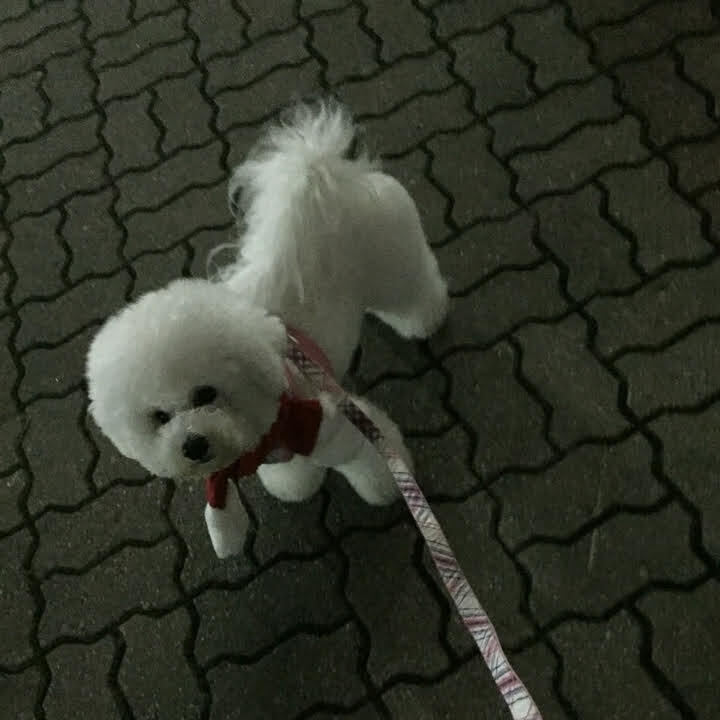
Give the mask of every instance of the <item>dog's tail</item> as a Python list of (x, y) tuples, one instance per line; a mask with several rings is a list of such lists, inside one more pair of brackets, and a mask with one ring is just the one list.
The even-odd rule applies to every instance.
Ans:
[[(229, 185), (230, 206), (239, 211), (245, 234), (241, 252), (245, 260), (268, 258), (282, 259), (285, 266), (274, 271), (291, 275), (284, 279), (298, 282), (302, 294), (302, 279), (299, 274), (299, 253), (311, 253), (318, 245), (316, 236), (302, 248), (303, 239), (319, 234), (334, 233), (342, 222), (344, 194), (340, 188), (377, 168), (378, 164), (358, 149), (358, 130), (346, 109), (333, 100), (314, 105), (300, 104), (292, 108), (278, 124), (270, 129), (241, 165), (235, 170)], [(268, 247), (269, 242), (277, 247)]]

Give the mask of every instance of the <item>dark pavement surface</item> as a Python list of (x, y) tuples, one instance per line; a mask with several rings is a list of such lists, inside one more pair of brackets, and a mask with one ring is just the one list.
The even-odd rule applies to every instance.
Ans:
[(709, 0), (476, 0), (250, 0), (176, 3), (172, 0), (4, 0), (0, 8), (0, 280), (6, 301), (0, 316), (0, 717), (11, 719), (318, 719), (472, 720), (508, 717), (428, 564), (423, 545), (402, 508), (368, 510), (338, 481), (309, 504), (291, 508), (272, 500), (252, 481), (244, 489), (254, 528), (245, 556), (223, 563), (214, 558), (203, 526), (201, 490), (154, 479), (118, 456), (88, 420), (82, 382), (83, 353), (101, 320), (124, 302), (181, 274), (204, 274), (207, 250), (231, 236), (225, 181), (264, 123), (294, 96), (334, 89), (363, 120), (369, 140), (416, 197), (455, 298), (450, 326), (429, 344), (406, 344), (370, 322), (355, 383), (389, 410), (409, 435), (420, 477), (467, 572), (546, 719), (718, 718), (720, 702), (720, 289), (720, 10)]

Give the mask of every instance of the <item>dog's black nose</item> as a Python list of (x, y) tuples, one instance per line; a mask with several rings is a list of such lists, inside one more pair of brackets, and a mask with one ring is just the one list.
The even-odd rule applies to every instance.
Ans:
[(187, 437), (182, 446), (182, 450), (185, 457), (191, 460), (196, 461), (202, 460), (207, 455), (209, 448), (209, 442), (205, 436), (194, 434), (192, 434)]

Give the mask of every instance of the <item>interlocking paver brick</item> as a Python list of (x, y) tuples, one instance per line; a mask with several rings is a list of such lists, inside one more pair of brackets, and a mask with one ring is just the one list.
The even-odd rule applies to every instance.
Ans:
[(682, 693), (684, 698), (699, 717), (712, 717), (717, 705), (717, 688), (720, 681), (720, 672), (717, 664), (705, 661), (697, 664), (697, 657), (706, 658), (716, 657), (720, 649), (720, 635), (716, 631), (720, 617), (720, 585), (717, 580), (711, 580), (690, 593), (679, 593), (656, 591), (638, 601), (639, 608), (652, 622), (653, 629), (652, 652), (653, 660)]
[(387, 528), (399, 522), (407, 510), (402, 502), (395, 502), (390, 505), (381, 507), (371, 506), (364, 502), (351, 487), (344, 477), (332, 470), (327, 476), (326, 483), (329, 493), (329, 501), (323, 517), (323, 521), (329, 532), (336, 536), (343, 536), (358, 529), (369, 530), (381, 528)]
[(151, 166), (159, 162), (156, 148), (159, 137), (159, 132), (150, 115), (151, 96), (146, 92), (134, 97), (112, 101), (106, 105), (106, 118), (101, 131), (111, 150), (109, 171), (115, 176), (128, 171)]
[(178, 8), (165, 15), (151, 16), (141, 21), (123, 33), (101, 38), (94, 43), (95, 52), (93, 58), (94, 67), (98, 69), (108, 66), (114, 66), (128, 64), (153, 47), (172, 43), (183, 39), (185, 35), (183, 24), (185, 14), (182, 9)]
[(509, 37), (507, 30), (502, 27), (495, 27), (481, 34), (460, 35), (450, 43), (454, 52), (453, 67), (474, 89), (474, 107), (478, 113), (487, 113), (497, 106), (524, 104), (534, 96), (528, 83), (530, 71), (527, 65), (508, 49)]
[(318, 13), (324, 13), (342, 9), (352, 3), (354, 0), (300, 0), (299, 5), (299, 13), (301, 17), (310, 17)]
[(329, 539), (320, 521), (323, 514), (324, 502), (320, 494), (303, 503), (284, 503), (271, 496), (262, 486), (257, 478), (245, 480), (241, 486), (243, 494), (258, 521), (257, 533), (252, 544), (253, 553), (260, 563), (267, 563), (282, 556), (302, 557), (315, 555), (328, 547)]
[(709, 185), (720, 181), (720, 167), (717, 159), (720, 154), (720, 134), (707, 141), (682, 144), (674, 148), (669, 154), (677, 170), (677, 182), (681, 189), (689, 193), (693, 193)]
[(247, 30), (249, 38), (253, 40), (264, 34), (271, 32), (280, 32), (292, 28), (297, 22), (295, 15), (295, 0), (277, 0), (271, 3), (260, 0), (242, 0), (241, 6), (250, 20)]
[(430, 36), (430, 23), (427, 17), (419, 11), (411, 0), (403, 0), (389, 5), (383, 0), (364, 0), (364, 5), (369, 10), (364, 22), (379, 36), (381, 43), (381, 58), (387, 62), (393, 62), (399, 57), (405, 54), (424, 51), (433, 47), (433, 42)]
[(4, 145), (10, 142), (33, 135), (42, 129), (42, 122), (45, 110), (45, 103), (39, 91), (41, 76), (40, 72), (29, 74), (19, 78), (3, 82), (0, 97), (0, 143)]
[(21, 46), (31, 40), (41, 36), (53, 27), (77, 19), (77, 8), (72, 0), (58, 0), (55, 2), (47, 3), (35, 8), (31, 11), (4, 21), (2, 25), (2, 41), (0, 41), (0, 50)]
[(452, 373), (453, 381), (450, 403), (473, 429), (478, 439), (473, 465), (479, 472), (489, 473), (511, 465), (535, 465), (548, 461), (551, 452), (543, 437), (544, 419), (542, 409), (526, 392), (514, 377), (514, 352), (508, 344), (502, 343), (483, 353), (459, 353), (446, 360), (443, 365)]
[(679, 197), (669, 186), (669, 171), (662, 161), (654, 160), (640, 168), (616, 170), (604, 175), (600, 180), (609, 192), (608, 212), (633, 233), (638, 246), (637, 260), (646, 271), (653, 272), (666, 263), (675, 260), (699, 258), (708, 253), (712, 248), (703, 237), (700, 213)]
[[(170, 520), (185, 542), (186, 550), (180, 576), (183, 587), (189, 592), (193, 592), (210, 581), (229, 582), (240, 582), (248, 576), (251, 570), (249, 562), (245, 556), (241, 555), (222, 561), (217, 558), (211, 544), (204, 518), (204, 507), (205, 503), (202, 484), (184, 483), (180, 482), (176, 484), (169, 511)], [(106, 451), (112, 452), (109, 446)]]
[(42, 677), (37, 667), (32, 667), (19, 674), (4, 675), (0, 687), (0, 700), (8, 715), (15, 720), (35, 720), (35, 706), (43, 684)]
[[(242, 89), (222, 91), (214, 98), (219, 109), (218, 126), (223, 132), (238, 125), (245, 124), (256, 124), (287, 106), (289, 96), (302, 97), (313, 96), (319, 89), (320, 66), (313, 60), (306, 58), (296, 65), (289, 67), (278, 67), (256, 82)], [(257, 137), (258, 132), (255, 128), (253, 137)]]
[[(211, 95), (228, 88), (240, 88), (248, 86), (253, 81), (263, 77), (275, 68), (299, 63), (309, 57), (305, 44), (307, 40), (307, 31), (301, 27), (280, 35), (273, 35), (255, 43), (230, 57), (220, 57), (209, 61), (206, 66), (208, 75), (207, 90)], [(257, 110), (260, 116), (265, 115), (265, 110)]]
[(85, 476), (92, 460), (92, 450), (80, 427), (80, 419), (85, 400), (79, 391), (63, 399), (41, 400), (34, 403), (27, 409), (28, 427), (22, 445), (33, 475), (33, 481), (28, 501), (30, 512), (36, 512), (49, 505), (73, 505), (87, 497), (90, 493)]
[(82, 5), (83, 14), (89, 19), (88, 38), (93, 40), (102, 35), (121, 32), (130, 26), (130, 17), (132, 4), (131, 0), (118, 0), (110, 5), (102, 0), (83, 0)]
[(421, 150), (416, 150), (400, 158), (384, 160), (383, 169), (395, 177), (404, 185), (417, 205), (425, 234), (431, 244), (436, 244), (444, 240), (450, 231), (445, 221), (445, 209), (446, 199), (440, 191), (428, 178), (425, 172), (429, 157)]
[(92, 192), (102, 183), (103, 171), (106, 161), (105, 149), (100, 148), (90, 153), (77, 157), (68, 157), (37, 178), (17, 180), (6, 187), (10, 199), (6, 212), (7, 219), (12, 221), (26, 214), (41, 214), (65, 200), (69, 199), (79, 193)]
[(709, 4), (703, 0), (691, 0), (687, 2), (665, 2), (652, 5), (626, 23), (599, 27), (591, 32), (591, 36), (596, 49), (595, 58), (606, 66), (639, 55), (651, 53), (679, 35), (705, 29), (713, 23)]
[(477, 483), (477, 479), (468, 466), (468, 461), (472, 456), (471, 441), (462, 425), (457, 425), (437, 437), (408, 438), (407, 443), (417, 468), (418, 479), (425, 494), (431, 496), (441, 494), (445, 496), (458, 497), (472, 489)]
[(120, 262), (119, 250), (122, 238), (122, 230), (110, 210), (113, 203), (114, 193), (111, 188), (94, 193), (78, 195), (65, 202), (66, 218), (62, 229), (62, 237), (71, 250), (71, 259), (68, 271), (69, 279), (74, 283), (89, 273), (107, 273), (118, 269)]
[[(720, 111), (720, 82), (717, 77), (720, 72), (720, 65), (717, 58), (720, 51), (720, 34), (709, 37), (702, 37), (688, 38), (677, 45), (684, 59), (683, 67), (688, 77), (697, 82), (704, 88), (710, 91), (714, 98), (715, 102), (714, 112), (716, 117)], [(706, 14), (704, 18), (705, 22), (696, 23), (700, 28), (707, 25), (707, 16), (710, 10), (704, 2), (703, 7)]]
[[(624, 610), (605, 623), (582, 622), (577, 620), (566, 622), (552, 633), (552, 640), (566, 660), (561, 687), (564, 694), (573, 704), (580, 716), (589, 720), (606, 720), (610, 718), (635, 717), (653, 718), (659, 720), (676, 720), (682, 716), (661, 694), (640, 665), (640, 658), (644, 641), (640, 629)], [(594, 678), (592, 684), (584, 684), (579, 677), (588, 673)]]
[(4, 667), (18, 665), (31, 657), (32, 649), (30, 638), (33, 617), (36, 611), (35, 601), (30, 589), (29, 579), (23, 565), (32, 546), (32, 537), (27, 529), (22, 529), (0, 540), (0, 602), (0, 618), (3, 641), (0, 645), (0, 665)]
[(447, 392), (447, 381), (444, 375), (435, 369), (421, 375), (420, 387), (416, 382), (417, 378), (389, 378), (384, 380), (368, 393), (368, 397), (381, 407), (388, 408), (397, 424), (407, 433), (415, 432), (428, 433), (438, 432), (449, 425), (451, 419), (443, 405), (443, 400)]
[(67, 155), (77, 155), (88, 153), (98, 147), (96, 133), (100, 119), (92, 116), (86, 119), (72, 120), (58, 125), (39, 138), (15, 144), (4, 151), (5, 162), (0, 179), (7, 184), (17, 177), (28, 177), (41, 174), (56, 165)]
[(76, 285), (66, 293), (52, 301), (40, 300), (27, 302), (19, 311), (21, 325), (16, 340), (19, 347), (24, 348), (37, 342), (50, 343), (58, 343), (74, 332), (95, 321), (100, 320), (121, 306), (129, 278), (125, 273), (121, 272), (111, 278), (86, 280)]
[(44, 714), (50, 720), (61, 720), (80, 715), (111, 720), (120, 719), (122, 715), (116, 704), (107, 681), (115, 653), (112, 639), (105, 637), (92, 644), (84, 644), (74, 643), (61, 645), (48, 654), (47, 659), (51, 675), (49, 687), (43, 701)]
[(48, 122), (53, 123), (72, 116), (89, 112), (93, 109), (92, 96), (94, 82), (89, 70), (89, 53), (85, 50), (81, 50), (75, 53), (49, 58), (45, 64), (45, 74), (41, 82), (41, 86), (49, 101), (50, 105), (47, 118)]
[(191, 236), (200, 229), (226, 228), (228, 223), (227, 187), (224, 179), (212, 187), (194, 188), (185, 191), (156, 210), (136, 212), (124, 222), (128, 235), (125, 251), (127, 257), (134, 257), (141, 252), (148, 250), (167, 250), (182, 239)]
[[(720, 367), (713, 361), (720, 338), (720, 325), (713, 324), (700, 327), (668, 348), (656, 353), (630, 353), (622, 357), (616, 364), (628, 383), (628, 405), (640, 416), (646, 416), (662, 407), (694, 405), (720, 388)], [(698, 359), (702, 360), (700, 367), (694, 367), (692, 363)]]
[(572, 17), (579, 26), (586, 27), (600, 23), (613, 23), (633, 15), (647, 4), (647, 0), (605, 0), (601, 2), (597, 0), (569, 0)]
[[(438, 641), (441, 622), (441, 609), (413, 564), (417, 534), (410, 525), (401, 525), (383, 534), (355, 534), (342, 543), (349, 562), (346, 591), (349, 600), (373, 636), (367, 664), (369, 674), (378, 685), (403, 672), (422, 677), (431, 677), (447, 668), (450, 660)], [(371, 558), (384, 557), (384, 563), (377, 563)]]
[(465, 720), (505, 720), (510, 717), (491, 682), (481, 660), (476, 657), (436, 683), (430, 684), (414, 682), (409, 680), (398, 684), (384, 694), (383, 699), (394, 718), (414, 718), (418, 720), (433, 720), (444, 716)]
[(187, 260), (187, 254), (184, 246), (179, 246), (170, 251), (162, 253), (152, 253), (142, 256), (133, 262), (133, 268), (136, 276), (132, 296), (136, 298), (149, 291), (157, 289), (180, 277)]
[(503, 268), (533, 265), (541, 259), (540, 253), (533, 243), (534, 221), (530, 214), (521, 213), (507, 220), (484, 222), (473, 226), (463, 232), (449, 243), (435, 250), (443, 276), (447, 279), (451, 293), (465, 293), (482, 278)]
[(716, 188), (704, 194), (699, 199), (699, 204), (710, 214), (711, 220), (712, 231), (715, 237), (715, 242), (720, 235), (720, 188)]
[(117, 203), (117, 210), (123, 216), (139, 209), (148, 209), (162, 205), (182, 191), (196, 185), (205, 185), (225, 179), (220, 163), (222, 147), (219, 142), (199, 148), (183, 149), (160, 164), (147, 170), (133, 171), (125, 175), (116, 182), (120, 193)]
[(459, 0), (455, 2), (443, 2), (433, 4), (432, 10), (437, 19), (438, 24), (437, 31), (442, 36), (446, 36), (482, 29), (501, 20), (506, 14), (519, 9), (530, 9), (541, 7), (544, 3), (534, 0), (493, 0), (489, 2), (478, 3), (473, 0)]
[(175, 718), (180, 717), (184, 720), (198, 720), (202, 715), (205, 698), (196, 676), (189, 665), (186, 648), (191, 626), (190, 617), (183, 607), (159, 619), (136, 615), (120, 627), (127, 647), (118, 674), (118, 681), (136, 718)]
[[(428, 56), (404, 58), (384, 68), (377, 74), (368, 79), (358, 79), (345, 83), (338, 88), (340, 97), (361, 119), (365, 115), (380, 115), (389, 111), (400, 102), (416, 93), (418, 78), (423, 77), (423, 91), (427, 92), (446, 89), (455, 82), (448, 72), (449, 57), (444, 51), (437, 50)], [(375, 138), (368, 138), (373, 143)]]
[(80, 386), (84, 378), (85, 362), (88, 346), (97, 328), (92, 327), (58, 346), (50, 348), (39, 347), (24, 354), (22, 360), (24, 371), (18, 390), (19, 399), (24, 402), (30, 402), (39, 395), (60, 397)]
[(652, 424), (652, 430), (662, 439), (663, 449), (664, 470), (683, 493), (702, 513), (702, 538), (705, 547), (720, 560), (720, 499), (716, 491), (717, 459), (716, 449), (720, 430), (720, 407), (716, 403), (700, 414), (671, 414), (663, 416)]
[[(627, 595), (651, 583), (660, 581), (682, 583), (695, 580), (705, 567), (689, 548), (690, 519), (676, 503), (652, 514), (620, 513), (569, 545), (543, 542), (535, 544), (519, 553), (519, 559), (534, 578), (530, 596), (530, 606), (535, 616), (543, 624), (572, 611), (597, 617), (611, 609)], [(627, 558), (623, 563), (617, 562), (620, 557)]]
[(664, 145), (683, 138), (702, 136), (715, 129), (715, 124), (706, 112), (705, 99), (697, 90), (687, 83), (677, 74), (674, 61), (667, 53), (664, 53), (643, 61), (635, 61), (620, 66), (615, 72), (619, 79), (621, 94), (633, 108), (644, 116), (648, 125), (648, 134), (651, 141), (659, 145)]
[(353, 380), (363, 387), (371, 387), (388, 374), (409, 376), (419, 374), (427, 370), (431, 362), (426, 353), (423, 353), (418, 343), (409, 343), (392, 331), (389, 327), (377, 320), (368, 318), (365, 324), (361, 340), (361, 353), (357, 368), (353, 373)]
[(28, 424), (27, 418), (17, 413), (13, 414), (7, 412), (0, 421), (0, 466), (4, 469), (8, 469), (17, 465), (18, 461), (17, 448), (22, 434), (27, 430)]
[[(495, 507), (490, 497), (485, 492), (478, 492), (462, 503), (449, 502), (436, 505), (436, 514), (472, 586), (482, 592), (482, 602), (502, 637), (504, 647), (511, 648), (517, 645), (532, 633), (532, 627), (520, 610), (525, 594), (522, 580), (511, 558), (507, 556), (499, 542), (493, 536), (493, 515)], [(470, 542), (462, 542), (461, 538), (467, 538)], [(428, 554), (424, 546), (423, 551), (426, 558)], [(482, 562), (478, 562), (478, 557), (482, 557)]]
[(320, 712), (308, 716), (314, 720), (381, 720), (382, 716), (378, 714), (374, 707), (370, 705), (365, 705), (358, 710), (350, 713), (342, 712), (341, 714)]
[(353, 4), (338, 13), (317, 16), (312, 21), (314, 32), (312, 44), (329, 63), (327, 78), (330, 83), (334, 84), (354, 76), (366, 76), (378, 68), (378, 64), (375, 58), (375, 42), (359, 25), (361, 9)]
[[(83, 22), (79, 20), (64, 22), (50, 27), (44, 32), (31, 38), (23, 37), (18, 47), (0, 50), (0, 78), (26, 73), (36, 67), (48, 58), (54, 55), (68, 53), (81, 47)], [(47, 3), (41, 7), (52, 9), (52, 5), (61, 3)]]
[(720, 280), (720, 263), (714, 262), (703, 267), (680, 269), (668, 272), (643, 286), (630, 296), (597, 298), (586, 307), (598, 324), (594, 343), (603, 354), (610, 355), (629, 345), (655, 345), (665, 342), (675, 334), (703, 316), (720, 314), (714, 290)]
[[(516, 335), (522, 346), (522, 372), (538, 390), (542, 397), (552, 404), (553, 411), (549, 429), (549, 436), (561, 446), (568, 446), (588, 436), (598, 437), (618, 434), (626, 427), (626, 421), (617, 408), (618, 382), (593, 356), (586, 346), (588, 329), (583, 319), (577, 315), (572, 315), (559, 323), (551, 325), (536, 323), (523, 327)], [(565, 368), (562, 376), (556, 372), (559, 366)]]
[[(355, 626), (348, 624), (331, 634), (319, 636), (300, 634), (286, 641), (256, 663), (249, 665), (238, 665), (225, 661), (208, 671), (207, 676), (213, 700), (209, 720), (264, 720), (269, 717), (285, 718), (292, 717), (318, 703), (326, 703), (338, 706), (352, 705), (363, 697), (364, 689), (357, 672), (360, 639)], [(282, 682), (282, 692), (278, 692), (277, 678), (287, 678), (288, 668), (293, 668), (292, 682)]]
[(555, 679), (557, 671), (557, 659), (545, 645), (535, 644), (527, 650), (517, 653), (512, 653), (509, 659), (517, 674), (522, 678), (545, 717), (562, 719), (571, 717), (568, 712), (559, 702), (555, 688)]
[(649, 151), (641, 142), (641, 126), (635, 118), (626, 116), (614, 124), (606, 126), (589, 126), (579, 129), (547, 151), (539, 152), (520, 153), (510, 160), (510, 165), (518, 176), (517, 190), (522, 197), (529, 200), (535, 197), (559, 191), (563, 192), (578, 187), (609, 166), (627, 163), (637, 163), (648, 157)]
[(514, 15), (510, 20), (515, 32), (512, 41), (513, 47), (534, 63), (533, 80), (540, 88), (546, 89), (560, 82), (580, 80), (592, 76), (595, 71), (589, 60), (590, 49), (585, 40), (573, 33), (565, 22), (565, 9), (560, 5), (554, 5), (539, 11)]
[(197, 72), (182, 78), (172, 79), (159, 83), (155, 88), (158, 98), (152, 109), (163, 126), (162, 148), (165, 153), (171, 152), (181, 147), (208, 141), (212, 136), (209, 124), (212, 117), (212, 109), (201, 93), (202, 78)]
[(438, 133), (458, 129), (468, 124), (473, 119), (466, 106), (464, 89), (456, 85), (441, 95), (421, 96), (409, 101), (391, 114), (385, 117), (371, 119), (364, 123), (369, 137), (374, 137), (374, 144), (388, 155), (395, 155), (410, 151), (421, 142)]
[(168, 527), (162, 512), (165, 489), (161, 482), (157, 481), (140, 486), (117, 485), (73, 513), (50, 511), (35, 522), (38, 535), (38, 546), (33, 559), (33, 568), (40, 576), (57, 568), (80, 570), (115, 547), (127, 542), (150, 542), (167, 533)]
[(568, 538), (604, 513), (617, 506), (647, 507), (658, 501), (664, 494), (663, 488), (651, 472), (651, 449), (646, 440), (637, 434), (614, 445), (588, 444), (577, 448), (553, 466), (539, 473), (503, 475), (493, 486), (493, 493), (499, 498), (501, 505), (499, 528), (500, 535), (511, 548), (534, 537)]
[(574, 298), (583, 299), (597, 292), (606, 292), (628, 288), (639, 281), (639, 276), (631, 265), (632, 245), (599, 213), (603, 197), (596, 187), (588, 186), (574, 194), (548, 197), (534, 204), (533, 209), (539, 218), (540, 238), (559, 258), (568, 268), (567, 289)]
[(188, 25), (197, 36), (199, 41), (198, 54), (199, 58), (204, 61), (210, 56), (215, 54), (236, 51), (246, 45), (245, 31), (247, 24), (246, 20), (237, 10), (234, 4), (223, 0), (208, 0), (201, 5), (192, 3), (189, 7)]
[[(221, 656), (251, 657), (261, 655), (298, 626), (318, 628), (335, 626), (347, 616), (348, 610), (342, 594), (340, 558), (333, 554), (328, 554), (316, 560), (280, 562), (267, 569), (240, 591), (232, 590), (208, 589), (194, 600), (200, 619), (194, 648), (195, 657), (203, 666)], [(269, 607), (267, 598), (275, 598)]]
[(94, 486), (101, 490), (107, 489), (111, 485), (119, 480), (137, 483), (148, 479), (148, 473), (137, 463), (125, 457), (117, 452), (110, 442), (86, 415), (84, 426), (93, 446), (97, 453), (96, 463), (92, 469), (92, 479)]
[(5, 21), (14, 19), (21, 15), (25, 14), (28, 10), (30, 5), (30, 0), (10, 0), (5, 3), (0, 11), (0, 20)]
[(584, 123), (610, 120), (619, 117), (621, 109), (613, 96), (613, 86), (611, 80), (603, 76), (598, 76), (585, 84), (574, 84), (559, 87), (532, 104), (522, 108), (505, 110), (489, 115), (488, 120), (494, 131), (492, 145), (494, 150), (501, 155), (505, 155), (518, 149), (549, 144), (579, 125)]
[(177, 558), (177, 548), (173, 539), (168, 539), (150, 548), (126, 547), (81, 575), (57, 574), (42, 582), (41, 587), (46, 603), (38, 631), (41, 644), (48, 645), (60, 637), (93, 635), (108, 624), (117, 622), (136, 612), (164, 609), (178, 600), (178, 590), (173, 580), (173, 573)]
[(189, 71), (193, 68), (192, 54), (192, 44), (188, 39), (171, 45), (155, 47), (132, 62), (128, 64), (115, 67), (111, 66), (99, 71), (98, 75), (99, 83), (98, 98), (102, 103), (116, 97), (132, 96), (157, 81)]
[[(452, 216), (461, 225), (466, 224), (479, 217), (498, 217), (514, 211), (518, 208), (509, 195), (512, 179), (511, 175), (489, 151), (488, 147), (492, 134), (484, 127), (477, 125), (460, 133), (447, 133), (433, 139), (428, 145), (434, 155), (431, 172), (454, 197)], [(468, 145), (472, 150), (468, 155)]]
[(18, 303), (30, 297), (51, 296), (63, 290), (62, 270), (68, 258), (57, 238), (57, 230), (61, 221), (61, 214), (56, 210), (52, 210), (38, 217), (27, 217), (11, 225), (13, 238), (8, 250), (8, 257), (19, 278), (12, 290), (13, 301)]
[[(134, 0), (132, 4), (133, 6), (133, 19), (140, 20), (150, 14), (165, 12), (177, 4), (177, 0)], [(205, 7), (210, 4), (209, 2), (204, 4)]]
[[(485, 345), (513, 329), (515, 325), (530, 318), (552, 318), (564, 312), (567, 308), (558, 290), (559, 276), (556, 268), (548, 262), (530, 270), (509, 270), (494, 276), (467, 295), (454, 299), (450, 316), (446, 324), (430, 342), (433, 349), (440, 352), (469, 345)], [(522, 283), (523, 293), (512, 292), (518, 282)]]
[(9, 345), (13, 329), (13, 322), (9, 319), (4, 319), (0, 321), (0, 339), (3, 344), (0, 353), (0, 398), (4, 409), (12, 407), (12, 392), (17, 373), (15, 363), (11, 354)]
[(20, 524), (23, 520), (23, 516), (20, 510), (19, 504), (21, 495), (24, 493), (27, 483), (27, 477), (22, 471), (18, 470), (0, 478), (0, 533), (6, 533)]

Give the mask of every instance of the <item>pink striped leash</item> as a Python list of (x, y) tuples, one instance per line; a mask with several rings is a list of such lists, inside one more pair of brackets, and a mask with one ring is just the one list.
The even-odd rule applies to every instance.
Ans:
[(468, 582), (428, 502), (405, 463), (388, 443), (372, 420), (366, 416), (325, 368), (301, 349), (301, 345), (307, 349), (307, 339), (299, 333), (294, 338), (292, 330), (288, 335), (290, 341), (288, 355), (290, 360), (311, 380), (318, 390), (328, 392), (337, 402), (342, 412), (376, 448), (386, 460), (418, 528), (424, 537), (434, 563), (467, 629), (473, 638), (514, 720), (542, 720), (541, 715), (529, 692), (510, 664), (501, 646), (496, 630)]

